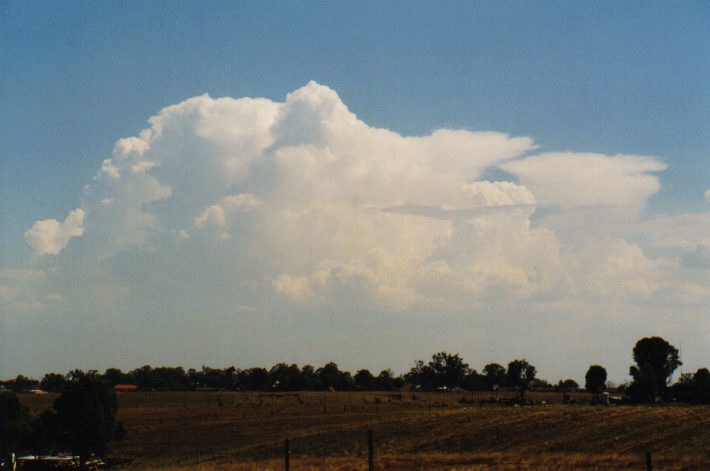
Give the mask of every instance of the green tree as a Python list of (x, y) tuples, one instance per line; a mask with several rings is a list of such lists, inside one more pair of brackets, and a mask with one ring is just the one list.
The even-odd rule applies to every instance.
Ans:
[(26, 447), (30, 431), (30, 426), (27, 408), (21, 404), (16, 394), (7, 392), (0, 392), (0, 456), (5, 462), (7, 471), (11, 469), (11, 454), (23, 451)]
[(79, 456), (81, 469), (86, 469), (86, 462), (91, 455), (104, 456), (108, 450), (109, 443), (116, 438), (121, 429), (116, 419), (118, 411), (118, 403), (115, 392), (98, 374), (88, 373), (72, 372), (70, 379), (65, 386), (65, 392), (54, 401), (53, 407), (56, 412), (56, 418), (58, 430), (58, 442), (61, 449), (69, 450)]
[(591, 365), (588, 369), (585, 375), (585, 389), (593, 394), (596, 400), (598, 399), (600, 394), (604, 391), (607, 378), (607, 371), (601, 365)]
[(675, 369), (682, 364), (679, 358), (677, 349), (660, 337), (648, 337), (638, 341), (633, 350), (633, 357), (636, 365), (630, 367), (630, 374), (634, 379), (629, 389), (632, 400), (638, 402), (653, 402), (662, 399), (666, 394), (668, 380)]

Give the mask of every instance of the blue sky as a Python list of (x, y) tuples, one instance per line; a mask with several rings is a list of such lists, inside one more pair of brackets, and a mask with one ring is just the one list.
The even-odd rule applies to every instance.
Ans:
[[(710, 88), (707, 84), (710, 60), (709, 5), (705, 2), (534, 2), (109, 2), (3, 2), (0, 8), (0, 155), (2, 159), (0, 206), (0, 268), (50, 272), (25, 241), (25, 233), (37, 220), (64, 220), (69, 212), (87, 203), (83, 188), (91, 182), (118, 139), (137, 135), (162, 108), (207, 93), (212, 97), (264, 97), (279, 103), (312, 80), (337, 92), (340, 101), (370, 127), (387, 129), (405, 136), (423, 136), (441, 128), (496, 132), (533, 139), (537, 152), (590, 152), (611, 156), (622, 154), (649, 156), (668, 166), (664, 171), (650, 170), (660, 181), (659, 189), (645, 193), (638, 227), (672, 225), (672, 218), (706, 213), (708, 206), (704, 193), (710, 189)], [(696, 249), (691, 240), (672, 247), (644, 240), (648, 237), (626, 228), (623, 239), (638, 244), (657, 263), (659, 253), (680, 259)], [(521, 168), (489, 166), (480, 179), (511, 179), (532, 188), (538, 175)], [(10, 306), (2, 322), (29, 337), (34, 332), (29, 323), (21, 327)], [(40, 361), (0, 366), (0, 372), (36, 369), (55, 365)], [(55, 367), (73, 368), (71, 349), (56, 341), (53, 352), (67, 359)], [(107, 325), (126, 335), (139, 335), (114, 315)], [(320, 357), (294, 351), (288, 360), (302, 362)], [(324, 333), (333, 336), (347, 322), (345, 314)], [(702, 287), (706, 273), (682, 275)], [(459, 316), (464, 307), (442, 309), (442, 316)], [(571, 373), (571, 366), (560, 366), (548, 375)], [(377, 303), (363, 307), (379, 320)], [(227, 351), (203, 360), (226, 361)], [(352, 362), (369, 361), (367, 356), (352, 355)], [(145, 344), (145, 362), (155, 357)], [(70, 254), (63, 253), (60, 265), (70, 263)], [(670, 301), (655, 301), (653, 312)], [(533, 192), (540, 207), (546, 204)], [(709, 353), (697, 346), (697, 355)]]

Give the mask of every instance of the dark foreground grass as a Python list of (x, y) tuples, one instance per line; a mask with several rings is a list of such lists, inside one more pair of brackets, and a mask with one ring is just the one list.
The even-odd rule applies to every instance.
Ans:
[[(536, 399), (549, 402), (546, 406), (516, 407), (481, 404), (490, 394), (386, 393), (318, 393), (274, 394), (213, 392), (161, 393), (140, 392), (120, 394), (120, 417), (127, 429), (127, 438), (114, 446), (110, 458), (115, 466), (125, 469), (218, 470), (283, 469), (282, 455), (284, 440), (289, 437), (291, 445), (291, 469), (367, 469), (366, 429), (373, 429), (375, 436), (377, 469), (522, 469), (645, 469), (644, 453), (651, 450), (655, 469), (710, 469), (710, 407), (668, 406), (623, 406), (600, 407), (560, 404), (561, 394), (536, 395)], [(25, 397), (34, 414), (49, 405), (52, 397)]]

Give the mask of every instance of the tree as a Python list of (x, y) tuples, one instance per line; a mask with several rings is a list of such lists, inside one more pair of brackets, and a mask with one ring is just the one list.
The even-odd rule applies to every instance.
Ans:
[(473, 391), (483, 391), (488, 389), (488, 383), (486, 378), (483, 374), (479, 374), (475, 369), (470, 369), (464, 380), (463, 387), (468, 390)]
[(17, 395), (11, 392), (0, 392), (0, 457), (6, 462), (6, 469), (11, 470), (11, 457), (12, 453), (17, 453), (24, 450), (29, 436), (30, 428), (27, 407), (21, 404)]
[(405, 374), (405, 380), (417, 386), (419, 390), (426, 391), (433, 390), (436, 386), (436, 381), (435, 374), (432, 368), (421, 360), (416, 360), (415, 365), (409, 372)]
[(279, 363), (274, 365), (269, 372), (270, 381), (273, 389), (281, 391), (294, 391), (302, 389), (301, 371), (296, 364), (288, 365), (285, 363)]
[(485, 366), (483, 370), (483, 374), (484, 374), (488, 383), (490, 389), (492, 390), (505, 386), (506, 382), (506, 369), (502, 365), (495, 363), (490, 363)]
[(56, 450), (58, 437), (60, 436), (57, 415), (53, 410), (44, 410), (42, 413), (32, 419), (31, 423), (30, 442), (30, 448), (33, 454), (38, 455), (46, 455), (51, 454)]
[(700, 403), (704, 403), (706, 404), (710, 403), (710, 371), (706, 368), (699, 368), (694, 375), (695, 391), (696, 401)]
[(598, 399), (599, 395), (604, 391), (607, 378), (607, 371), (601, 365), (591, 365), (588, 369), (585, 375), (585, 389), (594, 394), (595, 399)]
[(130, 374), (123, 373), (120, 369), (114, 368), (105, 369), (104, 378), (111, 386), (115, 386), (119, 384), (124, 384), (133, 383), (133, 379)]
[(18, 375), (15, 379), (10, 386), (13, 391), (17, 393), (25, 392), (25, 391), (33, 389), (37, 387), (39, 383), (37, 380), (23, 376), (24, 375)]
[(637, 402), (653, 402), (661, 399), (666, 393), (668, 380), (675, 369), (682, 364), (679, 358), (677, 349), (660, 337), (652, 337), (639, 340), (633, 350), (633, 356), (636, 366), (631, 366), (629, 371), (634, 380), (628, 389), (632, 399)]
[(682, 374), (677, 383), (672, 386), (673, 392), (676, 399), (683, 402), (694, 403), (710, 403), (710, 371), (705, 368), (699, 368), (695, 374), (689, 373)]
[(559, 381), (557, 386), (557, 390), (563, 392), (572, 392), (576, 391), (579, 387), (578, 383), (575, 381), (571, 379), (567, 379), (563, 381), (561, 380)]
[(40, 383), (40, 388), (45, 391), (54, 392), (62, 392), (64, 388), (65, 380), (64, 375), (56, 373), (49, 373), (44, 375), (44, 376)]
[(54, 401), (53, 407), (56, 412), (56, 418), (58, 429), (58, 443), (61, 449), (69, 450), (79, 456), (81, 469), (86, 469), (86, 462), (91, 455), (104, 456), (108, 450), (109, 443), (117, 437), (120, 428), (116, 418), (118, 411), (118, 404), (115, 392), (99, 375), (89, 373), (73, 372), (70, 379), (65, 386), (65, 392)]
[(432, 355), (432, 359), (429, 363), (429, 367), (434, 375), (434, 380), (437, 387), (444, 388), (451, 390), (455, 388), (460, 387), (469, 371), (469, 367), (458, 354), (451, 354), (443, 352)]
[(381, 371), (375, 379), (375, 383), (376, 389), (381, 390), (390, 391), (395, 390), (401, 388), (404, 384), (404, 380), (400, 377), (395, 377), (393, 371), (389, 369), (386, 369)]
[(316, 373), (322, 384), (324, 389), (333, 389), (339, 391), (349, 390), (353, 389), (354, 384), (351, 376), (349, 372), (339, 370), (337, 364), (333, 362), (330, 362), (317, 370)]
[(317, 375), (314, 367), (310, 365), (304, 365), (301, 369), (301, 380), (303, 385), (302, 389), (307, 390), (311, 390), (313, 391), (322, 389), (322, 385), (320, 380)]
[(508, 386), (514, 387), (518, 389), (521, 401), (525, 399), (525, 393), (528, 389), (530, 384), (535, 378), (536, 372), (536, 368), (524, 359), (517, 359), (512, 361), (508, 364), (507, 375), (507, 380)]
[(357, 372), (353, 378), (355, 383), (356, 388), (361, 391), (371, 391), (375, 389), (375, 378), (369, 370), (366, 369), (362, 369)]
[(239, 388), (245, 391), (265, 391), (270, 390), (272, 385), (270, 381), (269, 375), (266, 369), (257, 367), (246, 370), (243, 370), (238, 373), (237, 379)]

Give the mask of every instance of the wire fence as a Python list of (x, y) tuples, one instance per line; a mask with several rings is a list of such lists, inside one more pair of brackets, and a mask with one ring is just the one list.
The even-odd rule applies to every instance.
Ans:
[[(698, 463), (694, 462), (699, 448), (710, 451), (710, 447), (693, 445), (687, 448), (696, 454), (674, 461), (677, 455), (667, 443), (678, 443), (674, 436), (664, 437), (679, 431), (677, 427), (660, 427), (650, 432), (648, 427), (662, 424), (641, 418), (661, 411), (664, 418), (691, 426), (692, 433), (710, 437), (707, 422), (696, 409), (669, 409), (559, 406), (541, 407), (518, 407), (506, 402), (514, 393), (471, 393), (457, 394), (417, 393), (227, 393), (223, 392), (210, 395), (131, 395), (123, 404), (126, 420), (131, 422), (129, 443), (117, 449), (114, 458), (132, 469), (145, 469), (162, 456), (170, 456), (170, 462), (182, 466), (203, 463), (202, 469), (213, 469), (215, 463), (268, 463), (269, 469), (322, 469), (316, 464), (340, 460), (348, 465), (327, 469), (368, 469), (370, 457), (376, 469), (414, 469), (547, 470), (551, 469), (608, 470), (615, 469), (710, 470), (710, 453)], [(368, 442), (368, 429), (373, 433), (372, 447)], [(648, 457), (644, 454), (647, 449), (653, 453)], [(647, 428), (637, 430), (638, 423)], [(544, 399), (556, 399), (548, 394)], [(597, 421), (592, 426), (586, 420)]]
[[(335, 435), (326, 433), (285, 439), (265, 446), (261, 451), (264, 456), (273, 456), (280, 450), (283, 461), (283, 470), (288, 471), (297, 469), (299, 457), (328, 456), (346, 456), (359, 459), (361, 466), (369, 471), (377, 469), (407, 469), (407, 463), (412, 463), (412, 469), (421, 467), (414, 464), (419, 458), (415, 454), (398, 456), (386, 455), (383, 460), (378, 455), (377, 443), (388, 442), (402, 438), (406, 438), (407, 432), (389, 430), (376, 435), (372, 428), (365, 427)], [(474, 456), (467, 457), (463, 455), (438, 459), (429, 457), (426, 461), (426, 469), (466, 468), (492, 470), (523, 470), (527, 471), (560, 469), (567, 470), (626, 470), (633, 469), (650, 471), (655, 470), (707, 470), (707, 464), (666, 465), (654, 464), (652, 452), (648, 451), (635, 460), (628, 460), (622, 463), (606, 463), (602, 462), (582, 463), (578, 462), (572, 463), (563, 459), (557, 460), (538, 460), (534, 458), (522, 460), (512, 460), (486, 454), (478, 457)]]

